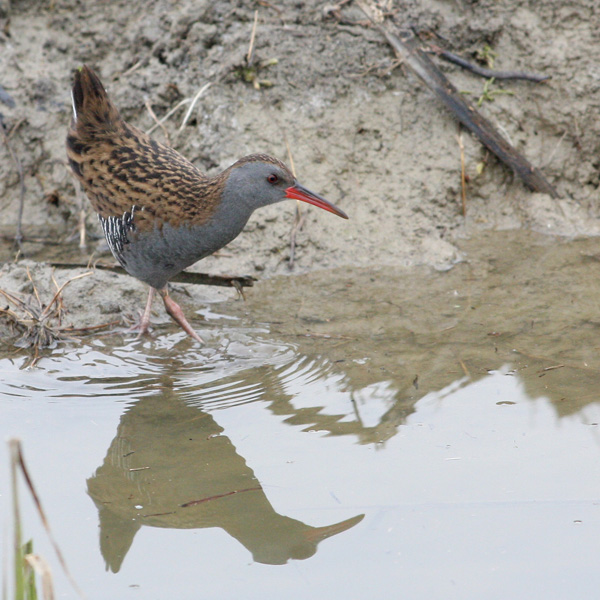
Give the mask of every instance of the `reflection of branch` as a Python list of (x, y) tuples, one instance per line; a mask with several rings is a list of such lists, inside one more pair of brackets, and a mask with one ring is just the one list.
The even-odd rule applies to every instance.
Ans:
[(191, 506), (193, 506), (207, 502), (240, 493), (252, 491), (260, 491), (263, 489), (259, 486), (255, 487), (236, 490), (232, 490), (228, 492), (203, 498), (196, 500), (189, 501), (179, 505), (184, 508)]

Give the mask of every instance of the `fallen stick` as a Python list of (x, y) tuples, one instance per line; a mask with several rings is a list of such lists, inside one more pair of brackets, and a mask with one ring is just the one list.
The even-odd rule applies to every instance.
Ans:
[[(254, 283), (256, 279), (250, 276), (227, 276), (213, 275), (202, 273), (196, 273), (183, 271), (170, 279), (170, 282), (227, 287), (234, 287), (239, 290), (242, 287), (253, 287)], [(91, 268), (110, 271), (121, 274), (128, 274), (122, 267), (115, 265), (76, 263), (50, 262), (50, 266), (63, 269), (69, 269), (82, 268), (87, 269)]]
[(378, 8), (363, 0), (357, 3), (361, 9), (385, 37), (394, 50), (399, 59), (421, 79), (453, 114), (459, 122), (469, 129), (488, 149), (515, 172), (524, 182), (527, 187), (533, 191), (546, 193), (555, 198), (559, 197), (557, 191), (545, 178), (542, 173), (501, 136), (494, 126), (463, 98), (457, 89), (445, 76), (422, 50), (414, 34), (407, 30), (398, 31), (398, 35), (391, 32), (388, 26), (383, 26), (384, 16)]
[(517, 71), (498, 71), (468, 62), (467, 60), (453, 53), (433, 45), (429, 45), (432, 52), (448, 61), (458, 65), (467, 70), (479, 76), (486, 78), (493, 78), (497, 80), (524, 80), (538, 83), (551, 79), (551, 76)]

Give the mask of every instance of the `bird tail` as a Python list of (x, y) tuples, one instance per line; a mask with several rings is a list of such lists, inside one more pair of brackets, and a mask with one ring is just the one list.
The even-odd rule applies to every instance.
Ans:
[(68, 161), (74, 174), (80, 181), (84, 180), (83, 171), (87, 154), (99, 143), (112, 139), (121, 128), (123, 123), (117, 109), (108, 96), (98, 76), (85, 64), (76, 72), (72, 92), (73, 116), (66, 140), (67, 153)]
[(85, 132), (89, 134), (102, 131), (112, 131), (121, 120), (118, 110), (108, 96), (100, 79), (94, 71), (84, 64), (75, 74), (72, 92), (73, 120), (71, 126), (81, 134)]

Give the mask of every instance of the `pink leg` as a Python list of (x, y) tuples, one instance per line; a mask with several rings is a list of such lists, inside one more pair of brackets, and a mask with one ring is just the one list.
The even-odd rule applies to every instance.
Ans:
[(167, 313), (174, 319), (187, 334), (200, 343), (205, 343), (203, 339), (194, 331), (188, 322), (180, 306), (169, 296), (167, 286), (161, 290), (159, 292), (162, 297)]
[(138, 322), (131, 326), (127, 331), (134, 332), (138, 332), (138, 338), (147, 333), (148, 334), (153, 297), (154, 299), (155, 289), (151, 287), (149, 289), (149, 293), (145, 309)]
[(149, 293), (145, 309), (140, 321), (139, 325), (139, 329), (138, 338), (148, 332), (153, 298), (154, 298), (155, 289), (152, 287), (149, 288)]

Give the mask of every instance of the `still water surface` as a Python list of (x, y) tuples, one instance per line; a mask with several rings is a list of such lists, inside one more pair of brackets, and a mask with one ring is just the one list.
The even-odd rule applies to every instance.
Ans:
[[(209, 344), (201, 349), (172, 327), (142, 342), (117, 335), (89, 340), (77, 347), (65, 346), (29, 370), (23, 357), (0, 359), (0, 433), (22, 438), (26, 459), (57, 538), (77, 582), (89, 598), (374, 598), (596, 598), (600, 579), (600, 338), (599, 244), (591, 240), (565, 242), (506, 232), (464, 244), (465, 262), (446, 273), (382, 269), (328, 272), (261, 283), (246, 303), (221, 303), (201, 312), (205, 320), (199, 331)], [(58, 598), (76, 598), (59, 568), (29, 499), (21, 488), (25, 534), (52, 563)], [(11, 528), (7, 458), (0, 462), (0, 502), (5, 533)]]

